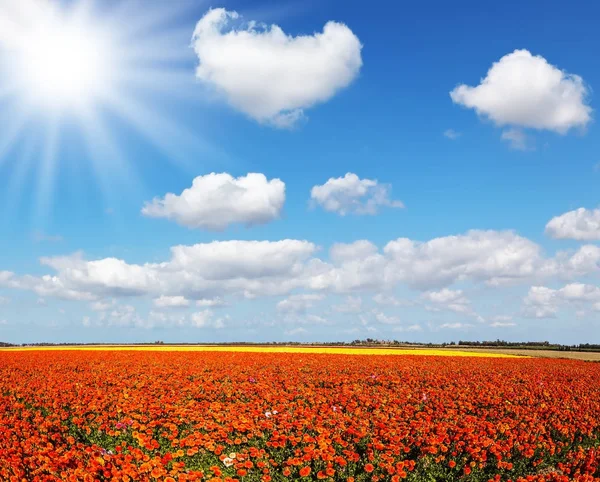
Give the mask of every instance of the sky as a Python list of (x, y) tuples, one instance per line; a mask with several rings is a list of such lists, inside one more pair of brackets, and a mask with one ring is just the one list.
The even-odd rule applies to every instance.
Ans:
[(367, 338), (431, 342), (470, 340), (548, 341), (568, 344), (600, 342), (600, 137), (596, 121), (595, 90), (600, 84), (596, 25), (600, 4), (585, 2), (431, 2), (352, 1), (168, 0), (0, 0), (0, 342), (107, 342), (348, 341)]

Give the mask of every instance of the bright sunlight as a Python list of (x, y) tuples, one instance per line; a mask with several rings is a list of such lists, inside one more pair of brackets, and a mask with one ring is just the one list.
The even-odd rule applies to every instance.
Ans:
[(63, 107), (90, 102), (102, 94), (109, 80), (111, 52), (107, 39), (79, 19), (65, 18), (60, 12), (50, 11), (20, 38), (16, 46), (18, 52), (17, 73), (24, 93), (31, 101), (55, 107)]

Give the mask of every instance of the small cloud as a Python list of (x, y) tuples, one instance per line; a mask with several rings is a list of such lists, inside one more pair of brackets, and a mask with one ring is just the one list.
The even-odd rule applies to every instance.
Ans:
[(567, 72), (551, 64), (540, 55), (533, 56), (528, 50), (516, 50), (503, 57), (492, 65), (487, 74), (477, 86), (459, 85), (450, 94), (453, 102), (476, 111), (480, 116), (490, 118), (497, 126), (510, 126), (548, 130), (564, 134), (572, 128), (585, 127), (592, 119), (592, 108), (587, 104), (589, 90), (581, 77)]
[(496, 328), (512, 327), (516, 326), (516, 323), (512, 322), (507, 322), (495, 321), (490, 324), (491, 327)]
[(10, 298), (2, 296), (0, 296), (0, 305), (4, 305), (9, 303), (11, 301)]
[(315, 185), (311, 191), (311, 200), (314, 205), (320, 205), (327, 211), (336, 213), (342, 216), (347, 214), (368, 215), (376, 215), (380, 207), (404, 208), (404, 204), (400, 201), (391, 199), (391, 186), (387, 184), (380, 184), (377, 180), (365, 179), (360, 179), (356, 174), (348, 172), (344, 177), (330, 178), (324, 185)]
[(596, 163), (593, 167), (594, 172), (600, 172), (600, 162)]
[(188, 307), (191, 303), (183, 296), (167, 296), (161, 295), (160, 297), (153, 300), (154, 306), (160, 308), (173, 308)]
[(501, 135), (501, 139), (508, 142), (511, 149), (515, 150), (528, 151), (534, 149), (529, 145), (529, 140), (527, 136), (521, 129), (515, 128), (511, 128), (503, 131)]
[(392, 331), (397, 332), (401, 332), (405, 333), (422, 331), (422, 329), (421, 325), (417, 324), (411, 324), (413, 325), (403, 326), (397, 326), (392, 328)]
[(545, 234), (555, 239), (571, 239), (581, 241), (600, 241), (600, 208), (594, 209), (579, 208), (551, 219), (547, 224), (545, 228)]
[(463, 133), (458, 132), (453, 129), (447, 129), (443, 134), (445, 137), (451, 140), (455, 140), (459, 138), (462, 134)]
[(201, 307), (209, 308), (214, 307), (220, 307), (225, 306), (228, 304), (221, 298), (216, 297), (218, 298), (208, 299), (201, 299), (196, 301), (196, 306)]
[(236, 178), (227, 173), (212, 173), (194, 178), (191, 187), (186, 189), (180, 194), (167, 193), (163, 198), (155, 198), (150, 202), (146, 202), (142, 210), (142, 214), (149, 217), (170, 219), (184, 226), (215, 231), (222, 231), (232, 224), (242, 224), (248, 227), (268, 223), (280, 217), (285, 200), (285, 183), (278, 179), (268, 180), (264, 174), (252, 173)]
[(474, 326), (471, 324), (456, 322), (458, 323), (445, 323), (439, 326), (442, 329), (464, 330), (465, 330), (470, 328)]

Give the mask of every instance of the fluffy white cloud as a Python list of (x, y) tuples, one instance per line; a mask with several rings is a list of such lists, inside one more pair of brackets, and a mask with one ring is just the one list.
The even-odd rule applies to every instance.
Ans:
[(249, 226), (267, 223), (279, 217), (285, 201), (285, 184), (279, 179), (268, 180), (262, 173), (252, 173), (236, 178), (227, 173), (213, 173), (195, 178), (191, 188), (186, 189), (179, 195), (167, 193), (164, 198), (155, 198), (143, 207), (142, 212), (145, 216), (171, 219), (182, 225), (192, 228), (199, 228), (216, 231), (224, 230), (227, 226), (237, 223)]
[(210, 310), (204, 310), (191, 314), (191, 320), (192, 326), (199, 328), (214, 328), (219, 329), (224, 328), (225, 324), (224, 318), (215, 318), (214, 313)]
[(396, 325), (402, 322), (398, 316), (389, 315), (383, 312), (377, 310), (373, 310), (373, 314), (376, 322), (381, 324), (392, 325)]
[(600, 304), (600, 287), (593, 285), (581, 283), (570, 283), (559, 289), (554, 289), (542, 286), (532, 286), (524, 300), (524, 307), (523, 312), (525, 316), (536, 318), (550, 318), (555, 317), (558, 312), (561, 305), (567, 303), (575, 304), (579, 305), (584, 304), (592, 304), (595, 310)]
[[(0, 287), (33, 291), (40, 296), (90, 302), (93, 310), (105, 315), (114, 324), (147, 326), (153, 323), (179, 323), (180, 319), (157, 313), (151, 318), (135, 315), (105, 300), (136, 296), (155, 300), (155, 306), (162, 307), (177, 305), (209, 308), (223, 305), (226, 298), (249, 299), (268, 296), (289, 296), (279, 304), (279, 311), (289, 315), (305, 311), (327, 294), (338, 293), (350, 296), (338, 311), (368, 312), (369, 307), (362, 307), (360, 298), (371, 292), (377, 304), (397, 306), (408, 303), (389, 296), (396, 288), (407, 287), (426, 292), (411, 304), (417, 310), (427, 302), (430, 308), (454, 311), (481, 320), (460, 290), (450, 289), (456, 283), (482, 283), (496, 287), (509, 283), (534, 284), (549, 280), (579, 280), (599, 274), (600, 246), (584, 245), (574, 252), (559, 252), (553, 257), (544, 257), (539, 245), (510, 231), (470, 231), (462, 235), (440, 237), (423, 242), (402, 238), (389, 242), (381, 250), (366, 240), (332, 246), (329, 261), (316, 257), (318, 247), (307, 241), (290, 239), (278, 241), (220, 241), (173, 247), (169, 258), (159, 263), (131, 264), (122, 259), (110, 258), (87, 261), (81, 254), (41, 259), (42, 264), (54, 270), (53, 275), (35, 276), (0, 272)], [(545, 313), (537, 310), (537, 317)], [(531, 303), (535, 307), (544, 303)]]
[(523, 312), (524, 316), (531, 318), (551, 318), (555, 317), (558, 310), (556, 299), (556, 290), (541, 286), (535, 286), (530, 288), (528, 293), (524, 300), (524, 308)]
[(588, 91), (580, 76), (569, 74), (550, 64), (542, 56), (533, 56), (528, 50), (516, 50), (494, 63), (485, 77), (478, 86), (459, 85), (449, 94), (454, 102), (475, 110), (478, 114), (489, 118), (499, 126), (510, 125), (539, 129), (545, 129), (563, 133), (574, 127), (582, 127), (590, 123), (592, 110), (586, 103)]
[(330, 249), (330, 257), (333, 262), (339, 263), (350, 260), (365, 259), (377, 253), (379, 248), (368, 240), (359, 240), (351, 243), (334, 243)]
[(288, 274), (299, 267), (298, 264), (305, 260), (316, 251), (316, 246), (308, 241), (294, 240), (288, 239), (279, 241), (241, 241), (235, 240), (206, 243), (189, 246), (176, 246), (171, 249), (172, 255), (170, 267), (174, 269), (198, 272), (205, 280), (220, 280), (242, 278), (261, 278)]
[(136, 265), (114, 258), (86, 261), (79, 252), (71, 256), (40, 259), (42, 264), (50, 267), (57, 272), (56, 276), (17, 276), (9, 272), (0, 275), (0, 285), (10, 288), (32, 290), (42, 296), (52, 296), (65, 299), (94, 301), (98, 298), (149, 295), (155, 297), (164, 297), (158, 304), (182, 299), (199, 300), (201, 306), (216, 306), (224, 304), (221, 297), (228, 294), (241, 295), (250, 298), (263, 295), (281, 295), (306, 285), (305, 278), (308, 274), (308, 259), (318, 248), (308, 241), (289, 240), (277, 241), (228, 241), (207, 243), (188, 246), (176, 246), (171, 249), (171, 257), (167, 262)]
[(390, 185), (379, 184), (377, 180), (361, 179), (354, 173), (347, 173), (344, 177), (330, 178), (325, 184), (314, 186), (311, 191), (311, 199), (313, 203), (322, 206), (326, 211), (335, 212), (343, 216), (350, 213), (355, 214), (364, 214), (373, 215), (377, 213), (380, 207), (404, 208), (403, 202), (390, 199), (391, 189)]
[(547, 224), (545, 230), (546, 234), (556, 239), (573, 239), (583, 241), (600, 240), (600, 209), (589, 210), (584, 208), (580, 208), (552, 218)]
[(394, 271), (411, 286), (421, 289), (428, 289), (447, 286), (457, 281), (467, 280), (482, 281), (493, 284), (534, 276), (542, 261), (540, 247), (533, 242), (510, 231), (486, 231), (472, 230), (463, 235), (440, 237), (421, 243), (404, 238), (400, 238), (387, 244), (384, 249), (384, 253), (391, 261)]
[(461, 330), (467, 330), (473, 327), (473, 325), (472, 324), (456, 322), (454, 323), (444, 323), (439, 326), (440, 329)]
[(155, 307), (160, 308), (170, 308), (187, 307), (190, 305), (190, 301), (183, 296), (168, 296), (162, 295), (158, 298), (154, 299), (153, 303)]
[(427, 292), (422, 294), (422, 298), (428, 301), (438, 304), (448, 304), (452, 303), (467, 304), (468, 300), (464, 296), (462, 290), (452, 290), (445, 288), (439, 291), (433, 291)]
[(217, 297), (218, 298), (208, 299), (200, 299), (196, 301), (196, 306), (199, 307), (203, 307), (207, 308), (214, 307), (219, 307), (226, 306), (226, 302), (222, 299)]
[(297, 294), (288, 297), (277, 304), (277, 311), (284, 313), (293, 313), (297, 314), (304, 313), (316, 303), (324, 298), (324, 295), (320, 294)]
[[(269, 27), (251, 21), (242, 27), (237, 13), (218, 8), (209, 10), (197, 24), (192, 39), (192, 45), (199, 60), (196, 77), (223, 95), (232, 106), (258, 121), (281, 127), (291, 127), (304, 117), (304, 109), (328, 100), (339, 90), (349, 85), (358, 74), (362, 63), (360, 41), (346, 25), (330, 21), (324, 27), (323, 32), (310, 35), (294, 37), (286, 34), (276, 24)], [(239, 25), (237, 29), (233, 27), (234, 22)]]
[(462, 290), (451, 290), (447, 288), (443, 288), (441, 291), (430, 291), (422, 294), (420, 298), (431, 303), (434, 305), (434, 310), (438, 310), (442, 308), (458, 313), (467, 314), (471, 314), (472, 310), (470, 306), (470, 302), (464, 295)]

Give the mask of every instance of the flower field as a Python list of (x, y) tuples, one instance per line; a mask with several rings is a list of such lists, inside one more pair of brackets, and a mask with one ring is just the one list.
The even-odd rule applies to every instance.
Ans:
[(0, 351), (0, 481), (185, 481), (189, 480), (238, 481), (330, 480), (337, 481), (591, 481), (600, 480), (600, 364), (579, 361), (519, 358), (438, 356), (400, 356), (227, 351), (96, 350)]

